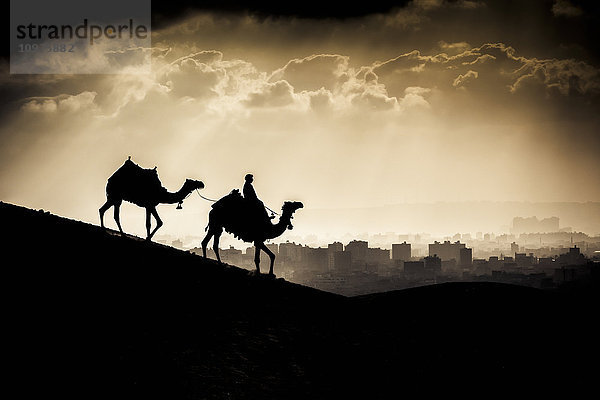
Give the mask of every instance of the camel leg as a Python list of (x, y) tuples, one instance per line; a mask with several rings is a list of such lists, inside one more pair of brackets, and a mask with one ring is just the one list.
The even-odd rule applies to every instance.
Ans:
[(114, 218), (121, 234), (124, 234), (123, 230), (121, 226), (120, 219), (120, 203), (116, 203), (114, 206)]
[[(159, 228), (163, 225), (163, 223), (159, 216), (155, 207), (153, 207), (149, 210), (151, 214), (156, 219), (157, 223), (157, 224), (153, 231), (148, 235), (147, 239), (149, 242)], [(150, 223), (148, 221), (147, 226), (149, 231), (149, 227)], [(149, 216), (148, 215), (148, 220), (150, 220)]]
[(147, 239), (148, 241), (150, 237), (151, 227), (151, 213), (150, 208), (146, 208), (146, 227), (147, 235)]
[(206, 259), (206, 248), (208, 247), (208, 243), (212, 237), (217, 235), (218, 231), (209, 228), (208, 231), (208, 232), (202, 241), (202, 254)]
[(256, 270), (257, 274), (260, 274), (260, 252), (261, 248), (260, 246), (262, 243), (255, 242), (255, 254), (254, 261), (256, 266)]
[(270, 260), (270, 264), (269, 275), (274, 275), (273, 270), (274, 265), (275, 255), (264, 243), (260, 243), (259, 247), (262, 250), (269, 256)]
[(206, 258), (207, 258), (207, 246), (211, 238), (213, 237), (214, 233), (212, 230), (209, 230), (205, 237), (202, 241), (201, 246), (202, 244), (203, 257)]
[(218, 231), (214, 233), (213, 248), (214, 251), (218, 262), (221, 263), (221, 261), (219, 253), (219, 240), (222, 232), (220, 231)]
[(99, 209), (99, 211), (101, 226), (103, 228), (105, 228), (103, 218), (105, 213), (113, 204), (109, 201), (107, 200), (105, 204)]

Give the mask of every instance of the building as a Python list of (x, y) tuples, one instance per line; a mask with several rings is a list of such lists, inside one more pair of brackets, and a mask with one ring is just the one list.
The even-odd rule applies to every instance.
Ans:
[(274, 256), (278, 256), (279, 254), (279, 248), (278, 244), (274, 243), (265, 243), (266, 247), (276, 255)]
[(335, 243), (328, 244), (328, 269), (331, 271), (335, 269), (334, 264), (334, 254), (337, 252), (342, 252), (343, 250), (343, 244), (339, 242), (333, 242)]
[(432, 256), (428, 256), (424, 258), (424, 268), (427, 274), (432, 276), (434, 278), (441, 273), (442, 269), (442, 260), (436, 255)]
[(328, 270), (329, 262), (329, 257), (328, 248), (309, 248), (307, 255), (307, 268), (316, 272), (325, 272)]
[(551, 257), (540, 257), (538, 260), (538, 265), (541, 267), (552, 267), (554, 264), (554, 259)]
[(575, 246), (569, 249), (568, 253), (559, 255), (558, 259), (557, 261), (559, 265), (581, 265), (587, 263), (584, 255), (580, 253), (580, 248), (575, 245)]
[(454, 259), (458, 263), (460, 260), (460, 249), (465, 248), (466, 245), (457, 241), (453, 243), (449, 241), (445, 241), (442, 243), (436, 241), (429, 245), (429, 256), (437, 255), (443, 261), (448, 261)]
[(527, 255), (526, 253), (515, 253), (515, 261), (519, 267), (530, 267), (535, 265), (536, 263), (536, 257), (532, 254)]
[(365, 241), (355, 240), (347, 244), (344, 250), (352, 254), (352, 262), (366, 262), (367, 258), (368, 244), (369, 243)]
[(464, 268), (468, 268), (472, 266), (472, 250), (473, 249), (464, 247), (465, 248), (460, 248), (459, 253), (459, 265)]
[(337, 272), (345, 273), (350, 272), (352, 265), (352, 253), (345, 251), (336, 251), (333, 255), (334, 262), (333, 263), (333, 269)]
[(305, 261), (305, 256), (308, 249), (301, 245), (293, 243), (288, 242), (279, 244), (279, 254), (283, 260), (288, 262), (297, 263)]
[(442, 260), (442, 271), (446, 273), (451, 272), (453, 272), (457, 270), (457, 261), (453, 258), (449, 260)]
[(404, 261), (404, 274), (406, 278), (413, 279), (420, 279), (424, 278), (425, 274), (425, 265), (424, 261)]
[(489, 267), (492, 270), (500, 270), (502, 266), (502, 262), (500, 261), (498, 256), (491, 256), (488, 261)]
[(491, 275), (491, 270), (489, 261), (488, 261), (484, 259), (473, 259), (473, 268), (475, 275), (480, 276), (487, 275)]
[(411, 257), (411, 244), (410, 244), (405, 241), (402, 243), (396, 244), (392, 244), (392, 260), (395, 260), (410, 261)]
[(390, 251), (385, 249), (375, 248), (368, 248), (367, 253), (366, 262), (369, 264), (381, 264), (386, 265), (390, 263)]
[(227, 249), (221, 249), (219, 252), (220, 257), (223, 262), (234, 265), (242, 265), (242, 258), (243, 254), (242, 250), (235, 249), (232, 245)]
[(343, 244), (339, 242), (333, 242), (335, 243), (328, 244), (328, 250), (333, 253), (334, 252), (339, 251), (343, 251)]
[(559, 218), (557, 217), (544, 218), (544, 219), (539, 220), (534, 216), (529, 218), (517, 217), (513, 218), (513, 225), (511, 229), (511, 233), (515, 234), (528, 233), (538, 233), (559, 232)]
[(519, 246), (516, 242), (512, 242), (511, 245), (511, 253), (514, 254), (518, 253), (519, 251)]

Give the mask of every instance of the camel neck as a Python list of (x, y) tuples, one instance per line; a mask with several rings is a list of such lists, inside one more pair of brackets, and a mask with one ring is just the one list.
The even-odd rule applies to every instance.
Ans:
[(272, 225), (272, 227), (267, 234), (267, 239), (273, 239), (282, 235), (286, 230), (290, 222), (290, 215), (285, 214), (280, 217), (280, 218), (277, 224)]
[(165, 193), (161, 203), (172, 204), (178, 203), (184, 200), (185, 198), (191, 191), (187, 189), (184, 185), (181, 189), (176, 192), (168, 192), (168, 191)]

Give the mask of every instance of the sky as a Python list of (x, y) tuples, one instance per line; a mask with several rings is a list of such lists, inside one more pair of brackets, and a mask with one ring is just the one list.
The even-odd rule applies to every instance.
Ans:
[[(152, 46), (143, 52), (153, 66), (150, 71), (129, 66), (119, 74), (10, 75), (6, 51), (0, 64), (0, 200), (46, 210), (75, 219), (98, 224), (98, 208), (104, 203), (106, 179), (129, 157), (144, 168), (156, 167), (164, 187), (176, 192), (187, 177), (204, 181), (203, 195), (214, 200), (243, 185), (244, 174), (254, 173), (257, 195), (271, 208), (278, 211), (285, 200), (302, 200), (306, 210), (351, 209), (409, 203), (480, 201), (564, 202), (600, 202), (600, 121), (599, 104), (600, 86), (599, 19), (598, 6), (588, 1), (471, 1), (415, 0), (402, 2), (332, 3), (322, 8), (312, 0), (297, 6), (256, 2), (251, 6), (229, 2), (153, 2)], [(171, 204), (158, 207), (165, 223), (160, 233), (203, 235), (210, 203), (193, 194), (177, 212)], [(122, 211), (124, 230), (143, 234), (144, 211), (131, 205)], [(302, 231), (324, 233), (333, 229), (313, 220)], [(116, 62), (98, 46), (97, 62)], [(302, 225), (301, 209), (296, 215), (296, 225)]]

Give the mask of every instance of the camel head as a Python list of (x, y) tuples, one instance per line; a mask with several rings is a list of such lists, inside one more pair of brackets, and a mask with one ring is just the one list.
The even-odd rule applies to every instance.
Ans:
[[(297, 210), (301, 208), (303, 208), (303, 204), (301, 202), (293, 201), (295, 202), (287, 201), (286, 201), (282, 207), (282, 218), (286, 218), (293, 219), (293, 213)], [(287, 229), (291, 230), (294, 226), (290, 223), (288, 223)]]
[(203, 182), (195, 180), (190, 179), (186, 179), (184, 184), (178, 193), (179, 198), (175, 200), (178, 202), (177, 209), (182, 209), (182, 204), (184, 200), (189, 194), (195, 190), (204, 188)]
[(203, 182), (195, 180), (190, 179), (186, 179), (184, 186), (187, 190), (188, 188), (190, 192), (197, 189), (201, 189), (205, 187), (204, 186)]

